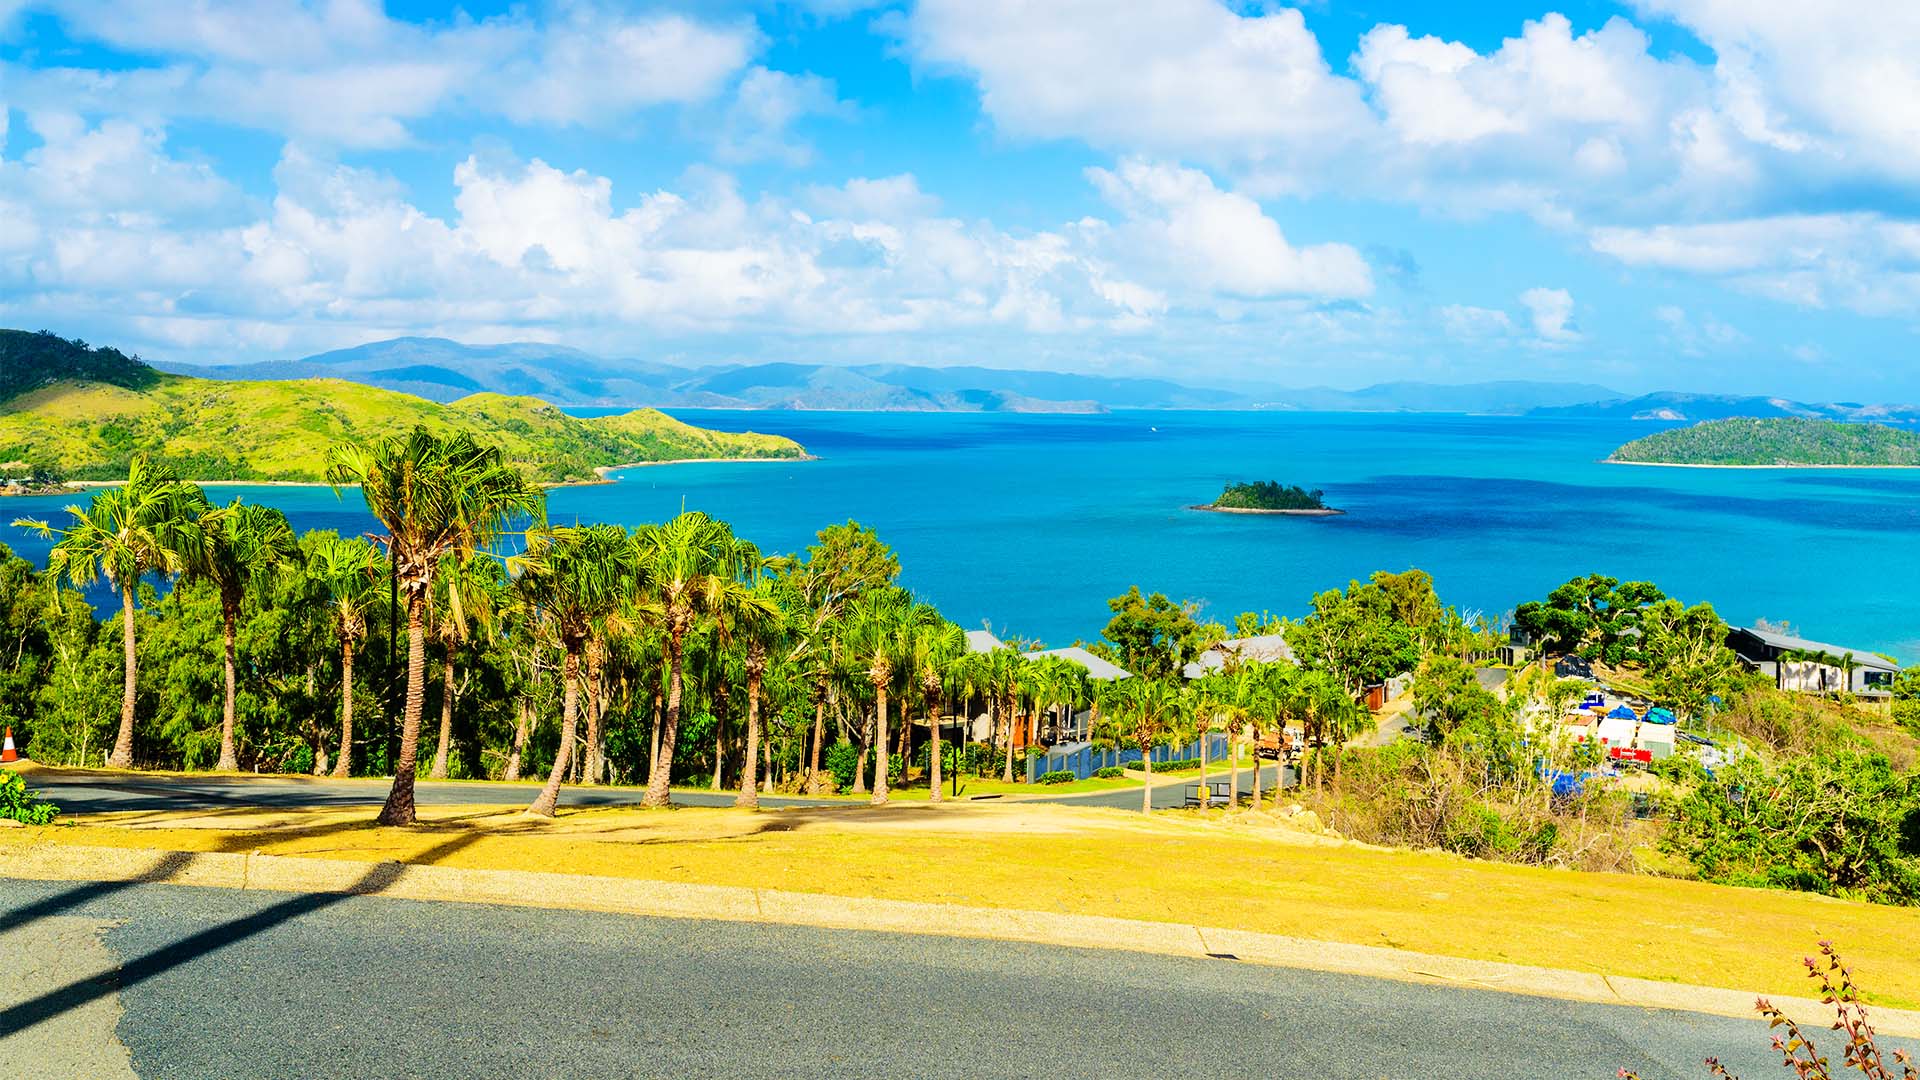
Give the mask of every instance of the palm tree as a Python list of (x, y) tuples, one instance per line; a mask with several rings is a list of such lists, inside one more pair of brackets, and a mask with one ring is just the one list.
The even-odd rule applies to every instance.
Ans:
[(901, 652), (901, 641), (914, 617), (910, 598), (904, 589), (892, 587), (868, 591), (855, 602), (849, 617), (849, 643), (855, 655), (865, 666), (865, 676), (875, 698), (875, 777), (870, 801), (874, 805), (883, 805), (889, 800), (889, 694)]
[(113, 768), (129, 768), (132, 762), (136, 685), (135, 591), (140, 579), (148, 573), (178, 574), (204, 542), (197, 524), (207, 502), (199, 488), (141, 457), (132, 461), (126, 485), (98, 492), (85, 509), (73, 504), (65, 508), (72, 521), (65, 529), (56, 529), (44, 521), (17, 519), (12, 523), (57, 540), (49, 556), (48, 574), (82, 588), (103, 576), (121, 591), (124, 661), (124, 688), (119, 732), (106, 764)]
[(387, 528), (386, 534), (373, 537), (386, 548), (396, 584), (406, 598), (408, 645), (407, 683), (399, 751), (392, 788), (377, 821), (381, 824), (402, 825), (415, 821), (414, 782), (426, 673), (425, 622), (434, 573), (442, 558), (486, 547), (515, 519), (544, 517), (544, 494), (494, 447), (482, 444), (465, 432), (443, 437), (418, 426), (410, 434), (380, 440), (370, 445), (335, 447), (326, 473), (335, 490), (358, 484), (370, 512)]
[(235, 739), (236, 703), (236, 643), (238, 618), (248, 587), (265, 583), (275, 571), (302, 562), (302, 553), (292, 529), (282, 511), (237, 500), (225, 507), (205, 509), (198, 524), (202, 540), (186, 562), (186, 575), (211, 582), (219, 592), (224, 648), (224, 693), (220, 751), (216, 771), (236, 771), (238, 767)]
[(530, 533), (527, 551), (508, 560), (510, 569), (518, 575), (525, 595), (533, 601), (562, 649), (562, 706), (561, 739), (548, 779), (526, 812), (538, 816), (553, 817), (561, 784), (569, 765), (578, 718), (582, 659), (590, 639), (610, 620), (642, 585), (643, 573), (632, 537), (619, 526), (600, 524), (536, 530)]
[(759, 560), (757, 548), (734, 537), (726, 525), (696, 511), (684, 513), (666, 523), (641, 528), (634, 536), (643, 568), (657, 597), (666, 631), (668, 688), (659, 750), (652, 763), (643, 806), (658, 808), (670, 805), (669, 787), (683, 704), (686, 636), (699, 614), (724, 617), (747, 602), (749, 587), (742, 581), (742, 568)]
[(457, 692), (458, 650), (477, 634), (490, 638), (496, 624), (496, 616), (505, 605), (505, 581), (499, 563), (491, 558), (480, 558), (455, 552), (443, 558), (435, 578), (434, 609), (437, 614), (434, 636), (444, 647), (442, 711), (435, 754), (429, 777), (444, 780), (448, 774), (453, 721)]
[(1144, 677), (1136, 677), (1104, 684), (1101, 690), (1099, 718), (1095, 731), (1100, 740), (1110, 745), (1130, 745), (1140, 751), (1146, 776), (1143, 787), (1143, 813), (1151, 813), (1152, 785), (1151, 751), (1173, 738), (1191, 712), (1192, 704), (1186, 693), (1165, 683)]
[(758, 807), (759, 757), (762, 737), (761, 708), (769, 652), (780, 647), (786, 640), (789, 618), (776, 582), (768, 573), (774, 566), (772, 560), (756, 560), (760, 565), (748, 567), (750, 590), (732, 614), (735, 632), (746, 637), (744, 669), (747, 698), (747, 731), (740, 790), (736, 798), (736, 806), (754, 808)]
[(929, 800), (936, 803), (942, 801), (942, 694), (947, 684), (945, 675), (956, 658), (965, 656), (965, 636), (960, 627), (946, 620), (929, 607), (930, 617), (916, 620), (909, 645), (909, 671), (917, 676), (930, 731), (929, 756)]
[[(965, 651), (964, 632), (960, 651), (945, 664), (941, 672), (942, 688), (949, 700), (963, 709), (968, 708), (975, 699), (990, 692), (992, 676), (992, 661), (989, 654)], [(957, 774), (962, 768), (960, 756), (971, 739), (972, 715), (957, 716), (961, 723), (961, 747), (957, 754), (955, 768)]]
[(353, 681), (356, 646), (367, 634), (367, 613), (376, 600), (374, 584), (383, 576), (380, 555), (373, 545), (361, 538), (343, 538), (330, 532), (310, 535), (306, 556), (308, 570), (325, 588), (341, 650), (341, 743), (331, 775), (337, 778), (350, 777), (353, 746)]

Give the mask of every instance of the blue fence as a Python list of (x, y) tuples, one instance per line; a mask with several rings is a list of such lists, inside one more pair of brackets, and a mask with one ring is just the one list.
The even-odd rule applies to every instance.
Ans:
[[(1079, 780), (1091, 777), (1098, 769), (1111, 766), (1125, 767), (1139, 762), (1142, 756), (1137, 749), (1099, 749), (1085, 743), (1052, 749), (1045, 754), (1030, 756), (1026, 763), (1027, 781), (1032, 782), (1045, 773), (1059, 771), (1072, 772)], [(1155, 763), (1170, 761), (1196, 759), (1200, 757), (1201, 741), (1197, 739), (1183, 747), (1157, 747), (1150, 756)], [(1208, 736), (1208, 759), (1224, 762), (1228, 755), (1228, 736), (1216, 733)]]

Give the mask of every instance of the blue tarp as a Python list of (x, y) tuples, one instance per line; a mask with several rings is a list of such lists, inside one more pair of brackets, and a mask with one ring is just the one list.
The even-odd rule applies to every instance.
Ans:
[(1645, 718), (1648, 722), (1671, 725), (1677, 724), (1677, 717), (1671, 710), (1661, 707), (1654, 707), (1649, 709)]
[(1608, 718), (1629, 719), (1639, 719), (1638, 714), (1624, 704), (1616, 707), (1606, 714)]

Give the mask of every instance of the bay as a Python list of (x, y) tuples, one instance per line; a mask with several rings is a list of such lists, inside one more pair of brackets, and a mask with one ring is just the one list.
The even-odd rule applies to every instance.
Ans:
[[(1803, 636), (1920, 660), (1920, 579), (1907, 566), (1920, 525), (1920, 470), (1716, 470), (1604, 465), (1613, 446), (1663, 425), (1609, 421), (1398, 414), (1126, 412), (1087, 416), (673, 410), (699, 426), (788, 434), (818, 457), (808, 462), (692, 464), (625, 469), (612, 484), (554, 489), (548, 504), (554, 522), (610, 521), (629, 526), (701, 508), (772, 551), (799, 551), (824, 524), (853, 519), (872, 526), (901, 554), (905, 583), (964, 626), (1061, 645), (1097, 636), (1108, 614), (1104, 601), (1134, 584), (1200, 603), (1204, 614), (1226, 620), (1244, 610), (1299, 614), (1313, 593), (1380, 570), (1427, 569), (1447, 603), (1495, 617), (1575, 576), (1591, 572), (1651, 581), (1688, 602), (1708, 600), (1730, 621), (1787, 620)], [(1320, 489), (1345, 515), (1323, 518), (1237, 516), (1192, 511), (1230, 482), (1268, 479)], [(373, 527), (354, 492), (253, 486), (209, 489), (221, 501), (236, 494), (284, 509), (297, 527), (359, 532)], [(52, 514), (72, 496), (6, 499), (7, 517)], [(45, 543), (10, 529), (4, 541), (42, 563)]]

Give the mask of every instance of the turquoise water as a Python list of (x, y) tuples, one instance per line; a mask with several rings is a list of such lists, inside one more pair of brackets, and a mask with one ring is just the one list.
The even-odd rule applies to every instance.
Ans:
[[(1576, 420), (1339, 414), (1123, 413), (1088, 417), (675, 411), (693, 424), (790, 434), (820, 457), (813, 462), (685, 465), (627, 470), (615, 484), (554, 490), (549, 511), (555, 522), (605, 520), (631, 525), (695, 507), (725, 519), (770, 550), (798, 550), (821, 525), (853, 518), (873, 526), (900, 552), (907, 584), (963, 625), (1062, 644), (1096, 636), (1107, 615), (1103, 600), (1133, 584), (1199, 602), (1223, 620), (1239, 610), (1301, 611), (1312, 593), (1380, 569), (1424, 568), (1447, 602), (1495, 616), (1573, 576), (1593, 571), (1652, 581), (1687, 601), (1710, 600), (1731, 621), (1786, 620), (1808, 637), (1920, 660), (1920, 577), (1908, 565), (1920, 527), (1920, 471), (1670, 469), (1601, 465), (1600, 457), (1651, 426)], [(1185, 509), (1236, 479), (1270, 479), (1322, 488), (1346, 516), (1316, 519), (1215, 515)], [(286, 509), (297, 526), (360, 531), (369, 525), (352, 493), (344, 503), (324, 489), (247, 488), (248, 497)], [(69, 498), (8, 500), (8, 516), (49, 512)], [(14, 532), (6, 542), (39, 560), (45, 545)]]

